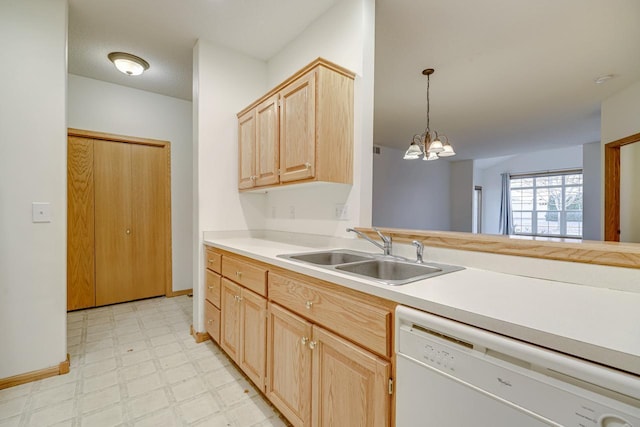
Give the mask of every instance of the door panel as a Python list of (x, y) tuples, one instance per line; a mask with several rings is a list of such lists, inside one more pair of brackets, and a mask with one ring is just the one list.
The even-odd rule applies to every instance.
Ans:
[(131, 260), (133, 264), (133, 275), (132, 290), (134, 299), (146, 298), (165, 294), (165, 268), (166, 238), (165, 217), (166, 197), (165, 192), (167, 175), (166, 171), (167, 167), (165, 153), (162, 147), (132, 144), (130, 148), (131, 152), (131, 165), (133, 204), (132, 215), (131, 238), (133, 246), (133, 256)]
[(279, 139), (278, 95), (274, 95), (256, 107), (256, 178), (255, 185), (260, 186), (274, 184), (279, 182), (278, 170), (279, 164)]
[(281, 171), (280, 181), (284, 182), (310, 178), (314, 177), (315, 161), (315, 71), (302, 77), (282, 91), (281, 96), (282, 102), (280, 114), (280, 167)]
[(238, 185), (239, 189), (250, 188), (254, 186), (255, 164), (256, 146), (255, 109), (250, 110), (238, 119), (239, 126), (238, 133), (239, 148)]
[(131, 260), (132, 256), (131, 229), (131, 167), (130, 144), (94, 140), (95, 223), (96, 285), (96, 305), (103, 305), (135, 299), (135, 294), (130, 286), (132, 277)]
[(70, 136), (68, 140), (67, 161), (67, 286), (67, 310), (73, 310), (95, 306), (95, 256), (94, 247), (95, 243), (94, 232), (94, 200), (93, 143), (91, 139)]
[(312, 324), (296, 315), (270, 302), (269, 307), (267, 359), (267, 377), (266, 394), (270, 400), (294, 426), (310, 426), (311, 412), (312, 353), (308, 346), (312, 332)]
[(221, 318), (220, 345), (234, 361), (238, 360), (239, 353), (240, 311), (240, 303), (239, 299), (241, 292), (241, 288), (237, 285), (223, 277), (222, 282), (221, 305)]
[(265, 354), (266, 346), (266, 312), (267, 304), (266, 299), (245, 289), (242, 290), (241, 310), (240, 337), (241, 346), (239, 365), (251, 380), (257, 385), (260, 390), (264, 391), (264, 383), (266, 367), (266, 358)]
[(315, 347), (313, 358), (313, 426), (332, 426), (343, 425), (353, 427), (387, 427), (390, 422), (390, 397), (388, 393), (387, 382), (390, 377), (390, 363), (347, 341), (314, 325), (313, 332), (313, 340)]

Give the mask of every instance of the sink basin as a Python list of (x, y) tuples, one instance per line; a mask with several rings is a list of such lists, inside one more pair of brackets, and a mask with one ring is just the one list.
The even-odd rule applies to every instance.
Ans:
[(413, 263), (391, 259), (374, 259), (371, 260), (336, 266), (336, 270), (376, 280), (391, 285), (400, 285), (444, 274), (462, 269), (462, 267), (434, 264), (429, 265)]
[(308, 253), (284, 255), (279, 255), (280, 257), (292, 260), (304, 262), (317, 265), (335, 265), (351, 263), (371, 259), (371, 255), (354, 251), (344, 250), (340, 249), (336, 250)]
[(344, 273), (372, 280), (389, 285), (402, 285), (463, 269), (463, 267), (431, 263), (427, 264), (420, 264), (408, 261), (406, 259), (389, 256), (385, 256), (345, 249), (336, 249), (323, 251), (291, 254), (281, 254), (276, 256), (293, 261), (315, 265), (331, 271)]

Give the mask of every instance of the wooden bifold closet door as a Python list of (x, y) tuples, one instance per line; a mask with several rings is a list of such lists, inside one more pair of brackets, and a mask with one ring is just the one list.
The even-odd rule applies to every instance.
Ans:
[[(80, 138), (69, 136), (68, 191), (68, 310), (109, 304), (162, 295), (171, 292), (170, 211), (168, 144), (144, 144), (105, 139)], [(80, 170), (90, 170), (92, 179), (92, 193), (77, 197)], [(86, 155), (86, 164), (79, 168), (79, 161), (71, 162), (79, 157), (78, 150), (91, 151), (91, 162)], [(87, 214), (92, 210), (93, 222)]]

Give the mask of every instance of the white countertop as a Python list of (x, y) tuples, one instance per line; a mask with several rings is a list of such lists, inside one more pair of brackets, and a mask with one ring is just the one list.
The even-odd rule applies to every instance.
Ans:
[[(391, 286), (310, 265), (279, 258), (276, 255), (340, 248), (328, 239), (323, 243), (306, 241), (301, 245), (254, 237), (212, 236), (205, 232), (205, 244), (357, 290), (531, 343), (640, 375), (640, 293), (629, 292), (518, 276), (471, 268), (400, 286)], [(372, 252), (373, 246), (365, 251)]]

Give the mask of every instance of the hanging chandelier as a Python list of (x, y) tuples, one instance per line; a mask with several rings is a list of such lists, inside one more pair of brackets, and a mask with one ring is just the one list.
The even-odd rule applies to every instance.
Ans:
[(411, 143), (404, 156), (404, 159), (417, 159), (424, 154), (423, 160), (427, 161), (436, 160), (442, 157), (454, 156), (456, 154), (449, 142), (447, 137), (430, 128), (430, 101), (429, 97), (430, 75), (434, 73), (434, 68), (428, 68), (422, 71), (422, 74), (427, 76), (427, 125), (425, 131), (421, 134), (414, 135)]

